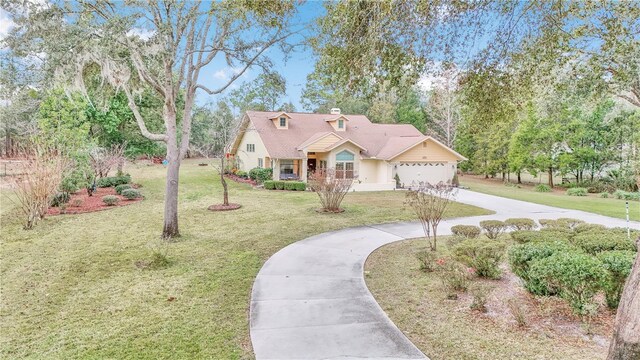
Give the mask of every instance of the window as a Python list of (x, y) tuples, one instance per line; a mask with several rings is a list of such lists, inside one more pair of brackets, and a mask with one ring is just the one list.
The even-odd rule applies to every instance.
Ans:
[(280, 117), (279, 120), (280, 127), (286, 127), (286, 118), (284, 117)]
[(346, 150), (344, 150), (337, 154), (336, 155), (336, 177), (339, 178), (352, 179), (354, 176), (354, 154)]
[(319, 168), (322, 170), (325, 170), (327, 167), (327, 161), (325, 160), (320, 160), (319, 164)]
[(262, 158), (258, 158), (258, 166), (259, 168), (263, 168), (264, 162), (263, 164), (263, 160)]
[(280, 160), (280, 174), (294, 174), (294, 161), (292, 160)]
[(246, 145), (247, 152), (255, 152), (255, 144), (247, 144), (247, 147)]
[(339, 129), (343, 129), (344, 127), (344, 120), (340, 119), (339, 121), (338, 119), (338, 127)]

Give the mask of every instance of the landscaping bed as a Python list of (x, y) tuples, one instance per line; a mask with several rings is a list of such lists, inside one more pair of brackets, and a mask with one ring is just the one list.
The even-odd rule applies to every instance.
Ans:
[[(118, 195), (113, 187), (109, 187), (105, 188), (97, 188), (90, 197), (84, 189), (72, 194), (65, 210), (60, 207), (50, 207), (47, 212), (47, 215), (52, 216), (58, 215), (86, 213), (104, 210), (130, 205), (143, 200), (143, 198), (132, 199), (130, 200), (121, 195)], [(115, 196), (120, 200), (114, 205), (109, 205), (105, 204), (102, 198), (109, 195)], [(80, 206), (75, 206), (76, 201), (80, 202)]]
[[(417, 239), (390, 244), (381, 248), (368, 258), (365, 268), (365, 276), (368, 288), (389, 317), (412, 342), (431, 359), (533, 359), (605, 359), (615, 313), (605, 310), (587, 324), (582, 323), (565, 302), (557, 298), (533, 296), (522, 287), (519, 279), (503, 265), (503, 276), (498, 280), (476, 278), (472, 282), (468, 291), (460, 293), (456, 300), (449, 300), (440, 278), (433, 273), (426, 273), (420, 269), (414, 254), (426, 246), (426, 239)], [(471, 309), (476, 289), (483, 287), (488, 288), (486, 312)], [(524, 316), (524, 326), (519, 325), (513, 311), (520, 311)], [(441, 247), (439, 254), (443, 256), (448, 255), (448, 249)]]

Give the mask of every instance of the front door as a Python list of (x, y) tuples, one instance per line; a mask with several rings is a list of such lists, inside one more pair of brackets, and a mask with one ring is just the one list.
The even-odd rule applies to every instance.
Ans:
[(311, 174), (311, 173), (315, 172), (316, 168), (316, 159), (308, 159), (307, 162), (307, 174)]

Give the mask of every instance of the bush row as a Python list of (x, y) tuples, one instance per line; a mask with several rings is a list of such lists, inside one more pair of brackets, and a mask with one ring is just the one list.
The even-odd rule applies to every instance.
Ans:
[(264, 181), (264, 188), (268, 190), (279, 190), (300, 191), (306, 191), (306, 183), (299, 181), (276, 181), (270, 180), (268, 181)]
[(268, 180), (271, 180), (273, 176), (273, 169), (271, 168), (254, 168), (249, 171), (248, 176), (251, 179), (259, 183), (262, 183)]

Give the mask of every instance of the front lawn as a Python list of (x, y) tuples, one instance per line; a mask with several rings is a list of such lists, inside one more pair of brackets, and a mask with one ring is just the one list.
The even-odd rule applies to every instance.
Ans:
[[(248, 323), (248, 307), (253, 280), (264, 262), (274, 253), (289, 244), (314, 234), (344, 227), (412, 219), (409, 209), (403, 208), (404, 192), (351, 193), (345, 198), (343, 214), (318, 214), (314, 209), (318, 207), (316, 195), (309, 192), (278, 192), (253, 190), (249, 185), (230, 182), (230, 200), (244, 205), (240, 210), (228, 212), (209, 212), (207, 206), (221, 201), (221, 186), (212, 166), (200, 167), (197, 161), (186, 161), (181, 170), (180, 205), (180, 227), (182, 235), (178, 242), (166, 245), (159, 241), (162, 225), (164, 177), (165, 169), (161, 166), (134, 165), (127, 168), (135, 182), (141, 183), (146, 200), (132, 205), (93, 213), (50, 217), (30, 231), (22, 230), (8, 197), (8, 190), (2, 189), (2, 204), (0, 334), (0, 358), (172, 358), (189, 358), (233, 359), (252, 357)], [(452, 204), (447, 211), (447, 217), (455, 217), (488, 214), (487, 210), (460, 204)], [(140, 265), (151, 260), (154, 253), (167, 254), (171, 264), (167, 267), (153, 270)]]
[[(439, 273), (421, 271), (415, 254), (426, 246), (426, 239), (417, 239), (389, 244), (377, 250), (367, 259), (365, 277), (368, 288), (389, 317), (410, 340), (432, 360), (447, 359), (604, 359), (615, 314), (605, 309), (589, 326), (582, 323), (578, 317), (572, 314), (566, 302), (554, 297), (533, 297), (522, 288), (517, 277), (509, 272), (505, 272), (500, 280), (473, 278), (467, 292), (458, 294), (458, 300), (448, 300)], [(479, 286), (490, 290), (486, 313), (470, 309), (473, 297)], [(518, 326), (510, 306), (516, 306), (526, 320), (524, 327)], [(438, 252), (440, 258), (450, 254), (445, 246), (440, 246)], [(441, 244), (446, 243), (449, 237), (441, 237)], [(510, 241), (508, 236), (502, 235), (503, 241)]]
[[(556, 190), (547, 193), (535, 192), (532, 185), (507, 186), (499, 180), (495, 179), (484, 179), (470, 175), (460, 176), (460, 183), (474, 191), (487, 194), (545, 205), (584, 211), (612, 217), (626, 219), (625, 200), (620, 200), (612, 198), (600, 198), (598, 194), (589, 194), (583, 197), (579, 196), (570, 196), (566, 195), (564, 190)], [(640, 202), (636, 201), (629, 201), (630, 220), (640, 221)]]

